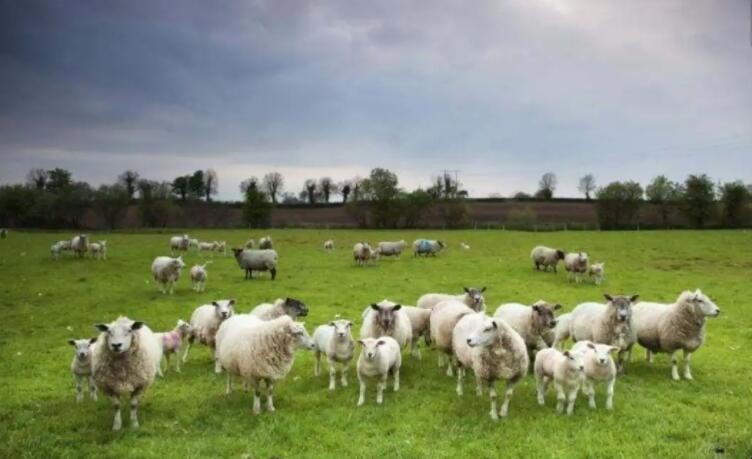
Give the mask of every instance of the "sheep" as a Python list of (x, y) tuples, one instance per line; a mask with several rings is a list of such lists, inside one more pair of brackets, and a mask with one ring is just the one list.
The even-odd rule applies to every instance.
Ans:
[(470, 250), (471, 246), (464, 242), (462, 242), (461, 241), (460, 246), (463, 250)]
[(115, 408), (115, 414), (112, 428), (116, 431), (122, 429), (121, 410), (121, 396), (130, 394), (130, 419), (132, 428), (139, 428), (138, 413), (139, 401), (153, 382), (161, 356), (161, 347), (153, 332), (143, 323), (122, 316), (110, 324), (97, 324), (96, 328), (101, 332), (92, 351), (92, 374), (98, 390), (105, 395), (110, 397)]
[(631, 348), (637, 339), (632, 317), (632, 306), (640, 296), (634, 295), (630, 297), (605, 295), (608, 304), (589, 302), (580, 304), (568, 315), (563, 315), (556, 326), (554, 347), (560, 348), (562, 342), (570, 336), (574, 342), (588, 340), (597, 343), (612, 345), (620, 348), (617, 363), (617, 367), (619, 374), (624, 372), (631, 353)]
[(486, 290), (486, 286), (480, 288), (464, 287), (464, 293), (456, 295), (437, 293), (430, 293), (422, 295), (418, 300), (416, 304), (417, 307), (427, 309), (432, 309), (439, 303), (448, 300), (456, 300), (464, 303), (477, 312), (485, 311), (485, 300), (483, 294)]
[[(457, 322), (465, 315), (477, 312), (464, 303), (455, 299), (450, 299), (441, 302), (432, 309), (429, 318), (430, 335), (431, 341), (436, 349), (444, 354), (439, 354), (439, 368), (444, 364), (443, 355), (451, 356), (453, 354), (452, 345), (452, 333)], [(447, 365), (446, 376), (453, 376), (452, 365)]]
[[(203, 305), (196, 308), (192, 314), (190, 321), (191, 330), (187, 337), (188, 343), (182, 358), (183, 364), (187, 361), (190, 348), (192, 344), (196, 341), (209, 347), (214, 357), (215, 343), (215, 338), (218, 330), (222, 322), (232, 316), (234, 312), (235, 299), (214, 301), (210, 304)], [(215, 357), (215, 373), (221, 373), (221, 367)]]
[(617, 373), (615, 364), (611, 354), (619, 350), (619, 347), (593, 343), (589, 341), (580, 341), (575, 343), (570, 352), (582, 354), (583, 358), (585, 380), (583, 386), (583, 392), (588, 396), (589, 402), (589, 408), (596, 409), (594, 384), (600, 382), (606, 382), (607, 390), (606, 409), (613, 410), (613, 403), (614, 387)]
[(59, 246), (61, 250), (72, 250), (71, 241), (69, 240), (60, 240), (55, 244)]
[(83, 258), (89, 247), (88, 238), (87, 234), (80, 234), (72, 238), (71, 243), (71, 249), (78, 258)]
[(605, 262), (600, 262), (598, 263), (592, 263), (588, 268), (587, 273), (589, 278), (593, 281), (595, 285), (601, 285), (604, 279), (605, 269)]
[(418, 344), (420, 337), (424, 337), (424, 340), (427, 344), (430, 340), (429, 333), (429, 321), (431, 310), (412, 306), (403, 306), (402, 309), (408, 317), (410, 321), (412, 332), (411, 346), (410, 347), (411, 355), (417, 359), (421, 359), (421, 353)]
[(538, 351), (535, 357), (534, 371), (536, 380), (538, 405), (545, 406), (545, 393), (549, 383), (553, 380), (557, 395), (556, 413), (563, 413), (565, 399), (567, 402), (567, 415), (572, 415), (578, 392), (585, 381), (583, 355), (569, 351), (562, 352), (551, 347)]
[[(180, 373), (180, 347), (181, 349), (183, 339), (187, 338), (190, 334), (192, 330), (190, 323), (186, 322), (179, 318), (176, 325), (172, 330), (166, 332), (156, 333), (157, 338), (162, 347), (162, 354), (166, 362), (166, 369), (169, 369), (170, 357), (173, 353), (177, 355), (175, 366), (176, 372)], [(158, 365), (158, 372), (162, 377), (161, 367)]]
[(170, 242), (170, 248), (173, 255), (176, 250), (181, 251), (187, 251), (190, 243), (190, 238), (186, 233), (181, 236), (175, 236), (171, 237)]
[(273, 242), (271, 236), (268, 236), (260, 238), (259, 243), (259, 249), (264, 250), (273, 249)]
[(672, 368), (671, 372), (673, 380), (680, 380), (679, 373), (677, 366), (678, 360), (677, 354), (679, 350), (683, 350), (684, 370), (684, 378), (688, 380), (693, 379), (690, 368), (690, 357), (703, 344), (705, 336), (705, 321), (707, 317), (716, 317), (721, 313), (717, 305), (698, 289), (693, 292), (687, 291), (682, 292), (673, 304), (667, 304), (648, 302), (639, 302), (632, 307), (633, 319), (638, 343), (646, 349), (646, 355), (648, 362), (652, 362), (652, 354), (658, 352), (664, 352), (671, 355)]
[(370, 245), (366, 242), (358, 242), (353, 247), (353, 259), (358, 265), (363, 266), (367, 264), (369, 260), (374, 260), (378, 259), (378, 252), (373, 250)]
[(533, 262), (535, 270), (540, 270), (542, 265), (544, 271), (547, 271), (549, 267), (553, 267), (553, 272), (556, 273), (559, 260), (563, 260), (565, 257), (564, 251), (543, 246), (536, 246), (531, 252), (531, 258)]
[(188, 247), (189, 249), (192, 248), (197, 250), (198, 251), (199, 240), (195, 238), (190, 238), (188, 243)]
[(63, 249), (59, 242), (51, 245), (50, 250), (51, 256), (54, 260), (58, 260)]
[(584, 252), (576, 252), (574, 253), (566, 253), (564, 260), (565, 268), (569, 275), (569, 281), (572, 282), (573, 280), (580, 284), (582, 275), (588, 272), (588, 255)]
[(360, 331), (360, 338), (377, 338), (383, 336), (390, 336), (396, 340), (399, 345), (400, 349), (405, 348), (412, 340), (412, 329), (411, 322), (407, 314), (401, 310), (402, 306), (385, 299), (380, 302), (372, 304), (364, 310), (362, 315), (363, 321)]
[(275, 280), (277, 271), (277, 267), (278, 257), (277, 252), (271, 249), (265, 250), (260, 250), (233, 248), (234, 256), (240, 268), (244, 270), (245, 275), (245, 279), (253, 279), (253, 271), (269, 271), (271, 275), (271, 280)]
[(224, 256), (228, 255), (227, 254), (227, 246), (226, 241), (214, 241), (214, 246), (213, 250), (218, 253), (220, 253)]
[(406, 242), (403, 240), (394, 242), (382, 241), (377, 244), (376, 252), (381, 256), (394, 256), (399, 257), (406, 246)]
[(102, 260), (107, 258), (107, 243), (106, 239), (101, 241), (98, 241), (90, 244), (91, 253), (94, 258)]
[(313, 340), (316, 345), (315, 355), (316, 359), (314, 372), (315, 376), (320, 376), (320, 362), (321, 354), (325, 355), (327, 359), (329, 368), (329, 390), (335, 390), (336, 386), (336, 379), (337, 367), (340, 366), (341, 381), (341, 386), (344, 387), (348, 385), (347, 380), (347, 374), (354, 352), (354, 341), (351, 332), (353, 322), (343, 319), (337, 319), (316, 328), (313, 335)]
[(155, 258), (151, 266), (151, 272), (155, 281), (162, 286), (160, 288), (163, 295), (169, 291), (169, 294), (173, 294), (174, 290), (174, 285), (179, 279), (182, 268), (186, 266), (182, 259), (182, 256), (175, 258), (165, 256), (161, 256)]
[(555, 327), (556, 321), (553, 312), (561, 308), (560, 304), (549, 303), (543, 300), (539, 300), (531, 306), (515, 303), (509, 303), (500, 305), (495, 312), (494, 316), (502, 319), (519, 333), (525, 342), (527, 347), (531, 354), (535, 351), (548, 347), (545, 337), (547, 333)]
[(212, 252), (212, 257), (218, 242), (214, 241), (212, 242), (199, 242), (198, 247), (198, 251), (201, 252)]
[(401, 364), (400, 346), (396, 340), (388, 335), (376, 338), (363, 338), (357, 341), (363, 346), (357, 362), (357, 374), (360, 385), (360, 392), (357, 406), (362, 406), (365, 401), (366, 383), (368, 378), (377, 378), (377, 393), (376, 404), (383, 404), (383, 392), (387, 385), (387, 380), (389, 373), (393, 374), (394, 382), (393, 391), (399, 391), (399, 375)]
[(273, 303), (263, 303), (256, 306), (250, 313), (251, 314), (263, 320), (271, 320), (279, 317), (283, 315), (287, 315), (294, 319), (298, 317), (306, 317), (309, 311), (307, 307), (302, 301), (292, 298), (286, 297), (288, 298), (279, 298)]
[(197, 292), (203, 292), (205, 289), (205, 283), (208, 278), (208, 272), (206, 266), (212, 262), (208, 261), (201, 265), (195, 265), (191, 268), (190, 273), (192, 284), (192, 289)]
[(413, 246), (414, 256), (422, 255), (426, 256), (430, 255), (434, 256), (445, 248), (444, 242), (439, 240), (418, 239), (413, 242)]
[(88, 385), (90, 399), (97, 401), (97, 395), (96, 386), (92, 377), (91, 356), (92, 350), (92, 346), (97, 340), (97, 338), (71, 340), (67, 342), (75, 348), (75, 354), (70, 366), (73, 375), (75, 380), (76, 388), (76, 402), (79, 403), (83, 400), (83, 383)]
[(260, 384), (263, 380), (266, 387), (266, 407), (269, 412), (275, 411), (273, 400), (274, 384), (288, 374), (294, 362), (294, 353), (297, 348), (315, 349), (315, 344), (302, 324), (285, 315), (269, 321), (260, 321), (249, 324), (243, 321), (235, 323), (227, 329), (217, 349), (217, 361), (227, 372), (227, 392), (231, 391), (232, 376), (238, 377), (254, 388), (254, 398), (252, 413), (257, 416), (261, 411), (260, 399), (261, 395)]
[[(490, 417), (494, 421), (507, 416), (510, 402), (516, 384), (524, 378), (528, 371), (529, 359), (524, 341), (518, 333), (501, 319), (489, 317), (482, 312), (465, 314), (457, 323), (452, 332), (452, 346), (455, 360), (458, 366), (457, 374), (457, 394), (461, 396), (463, 392), (462, 386), (465, 369), (472, 369), (475, 374), (478, 395), (482, 395), (482, 386), (487, 387), (490, 398)], [(498, 415), (496, 409), (496, 393), (495, 382), (501, 378), (507, 381), (504, 399)]]
[(254, 239), (250, 239), (246, 241), (243, 247), (247, 249), (253, 249), (255, 245), (255, 241)]
[(330, 239), (330, 240), (325, 241), (323, 246), (324, 248), (324, 250), (329, 251), (334, 250), (334, 241)]

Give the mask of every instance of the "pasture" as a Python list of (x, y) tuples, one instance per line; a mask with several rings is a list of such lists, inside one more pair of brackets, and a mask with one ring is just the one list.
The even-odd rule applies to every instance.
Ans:
[[(49, 256), (50, 244), (73, 233), (11, 232), (0, 244), (0, 306), (2, 314), (0, 387), (0, 455), (7, 457), (335, 457), (679, 457), (750, 457), (752, 453), (752, 352), (752, 314), (749, 310), (752, 231), (734, 231), (517, 233), (497, 231), (408, 231), (270, 230), (280, 257), (277, 280), (272, 283), (267, 274), (246, 281), (232, 256), (214, 256), (205, 293), (192, 292), (187, 269), (204, 256), (192, 251), (184, 256), (187, 265), (172, 297), (159, 293), (148, 271), (154, 256), (168, 254), (169, 233), (94, 233), (91, 240), (108, 239), (108, 260), (76, 259), (68, 252), (55, 262)], [(300, 350), (289, 377), (276, 386), (276, 413), (251, 416), (252, 395), (237, 389), (229, 398), (224, 395), (224, 375), (216, 375), (207, 349), (196, 345), (181, 375), (170, 370), (150, 388), (140, 407), (141, 429), (133, 431), (125, 419), (123, 432), (111, 432), (112, 409), (107, 399), (76, 404), (69, 366), (73, 353), (67, 339), (95, 336), (94, 322), (108, 322), (121, 314), (146, 322), (155, 332), (171, 329), (178, 318), (189, 319), (193, 308), (215, 299), (236, 298), (238, 312), (246, 312), (256, 305), (285, 295), (303, 300), (312, 311), (305, 320), (309, 332), (339, 314), (354, 321), (356, 339), (364, 306), (386, 298), (412, 305), (425, 292), (459, 293), (463, 286), (485, 286), (489, 314), (503, 301), (533, 302), (541, 298), (563, 304), (566, 312), (584, 300), (601, 300), (604, 292), (616, 294), (638, 293), (646, 300), (672, 302), (683, 289), (702, 288), (722, 310), (720, 318), (708, 320), (706, 344), (692, 357), (694, 381), (671, 381), (668, 356), (661, 354), (648, 366), (642, 348), (635, 346), (627, 374), (617, 381), (614, 411), (604, 410), (604, 388), (597, 389), (598, 410), (591, 411), (581, 394), (572, 417), (555, 415), (555, 393), (549, 388), (546, 407), (537, 406), (532, 376), (517, 386), (507, 418), (495, 423), (488, 417), (488, 398), (477, 398), (467, 377), (464, 397), (455, 395), (455, 382), (436, 366), (436, 353), (424, 350), (419, 362), (404, 353), (400, 392), (385, 391), (384, 405), (376, 406), (374, 385), (369, 386), (365, 407), (355, 408), (359, 387), (352, 368), (349, 387), (330, 392), (326, 373), (313, 377), (313, 355)], [(588, 252), (592, 261), (606, 261), (606, 280), (602, 286), (568, 283), (562, 265), (558, 274), (534, 272), (528, 254), (537, 243)], [(352, 262), (351, 249), (354, 242), (418, 238), (427, 237), (445, 240), (450, 248), (436, 258), (414, 258), (410, 252), (361, 269)], [(200, 231), (187, 232), (203, 240), (227, 240), (230, 247), (264, 235), (257, 231)], [(329, 254), (322, 249), (323, 240), (334, 239), (337, 248)], [(462, 240), (472, 247), (466, 252), (458, 247)]]

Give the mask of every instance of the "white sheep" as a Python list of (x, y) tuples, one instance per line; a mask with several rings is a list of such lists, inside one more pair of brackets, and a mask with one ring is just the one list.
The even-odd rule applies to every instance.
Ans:
[(182, 256), (175, 258), (165, 256), (161, 256), (155, 258), (151, 266), (151, 272), (155, 281), (161, 286), (160, 289), (163, 294), (169, 292), (171, 295), (174, 291), (174, 285), (179, 279), (181, 271), (185, 264), (182, 259)]
[(107, 241), (105, 240), (94, 242), (90, 244), (90, 249), (94, 258), (102, 260), (107, 258)]
[(557, 263), (565, 258), (565, 254), (562, 250), (541, 246), (536, 246), (531, 252), (531, 258), (534, 265), (534, 269), (539, 270), (542, 266), (544, 271), (547, 271), (549, 267), (552, 267), (553, 271), (557, 273)]
[[(196, 308), (192, 314), (190, 322), (191, 330), (188, 336), (188, 343), (182, 358), (184, 363), (187, 361), (190, 348), (192, 344), (196, 341), (209, 347), (212, 353), (212, 357), (215, 358), (214, 352), (215, 348), (215, 340), (217, 332), (222, 322), (230, 317), (234, 314), (235, 299), (214, 301), (210, 304), (203, 305)], [(220, 373), (222, 368), (215, 359), (215, 372)]]
[(579, 341), (571, 348), (570, 352), (582, 354), (583, 360), (585, 380), (582, 390), (588, 396), (589, 402), (589, 406), (592, 410), (596, 408), (595, 397), (595, 390), (594, 385), (599, 382), (605, 382), (607, 386), (607, 391), (606, 408), (609, 410), (613, 409), (613, 401), (614, 389), (617, 373), (615, 364), (611, 354), (619, 350), (619, 347), (593, 343), (589, 341)]
[(378, 259), (378, 252), (374, 251), (371, 247), (367, 242), (358, 242), (353, 247), (353, 259), (358, 265), (363, 266), (367, 264), (370, 260), (374, 260)]
[[(467, 306), (464, 302), (450, 299), (439, 303), (434, 306), (429, 317), (430, 337), (435, 349), (441, 352), (438, 362), (440, 367), (445, 363), (443, 356), (453, 356), (452, 341), (452, 336), (454, 328), (458, 321), (465, 315), (475, 313), (476, 311)], [(448, 377), (453, 375), (452, 365), (447, 365), (446, 373)]]
[(216, 240), (211, 242), (199, 242), (198, 245), (198, 251), (201, 252), (211, 252), (212, 257), (218, 242), (217, 244)]
[(195, 238), (190, 238), (188, 244), (188, 248), (192, 248), (198, 250), (198, 248), (199, 240)]
[(537, 388), (537, 399), (540, 406), (545, 405), (545, 393), (549, 383), (553, 381), (557, 394), (557, 404), (556, 409), (557, 413), (563, 413), (565, 400), (567, 404), (567, 416), (572, 414), (577, 395), (585, 380), (583, 358), (581, 354), (568, 351), (561, 352), (559, 349), (547, 348), (537, 352), (535, 359), (534, 370)]
[(83, 385), (87, 383), (90, 398), (96, 402), (97, 396), (96, 386), (92, 377), (91, 356), (92, 346), (97, 340), (97, 338), (86, 339), (68, 340), (68, 343), (74, 347), (75, 354), (70, 366), (73, 375), (75, 380), (76, 388), (76, 400), (79, 404), (83, 399)]
[(360, 338), (377, 338), (383, 336), (389, 336), (395, 339), (399, 345), (401, 349), (406, 347), (412, 340), (412, 327), (411, 322), (407, 314), (401, 310), (401, 305), (385, 299), (380, 302), (372, 304), (363, 311), (363, 322), (360, 331)]
[(214, 246), (213, 250), (218, 253), (220, 253), (224, 256), (228, 255), (227, 254), (227, 246), (226, 241), (214, 241)]
[(301, 301), (290, 297), (276, 299), (274, 303), (263, 303), (256, 306), (250, 313), (251, 314), (263, 320), (269, 320), (277, 318), (283, 315), (287, 315), (294, 319), (307, 316), (308, 312), (307, 306)]
[(445, 248), (444, 242), (439, 240), (418, 239), (413, 242), (413, 248), (414, 256), (422, 255), (425, 256), (431, 255), (434, 256)]
[(560, 304), (549, 303), (543, 300), (539, 300), (531, 306), (515, 303), (509, 303), (500, 305), (495, 312), (494, 316), (502, 319), (519, 333), (525, 342), (529, 351), (534, 355), (534, 351), (548, 347), (544, 337), (556, 326), (556, 320), (553, 312), (561, 308)]
[(461, 241), (460, 246), (463, 250), (470, 250), (471, 246), (464, 242), (462, 242)]
[(175, 236), (171, 237), (170, 242), (170, 248), (173, 255), (176, 250), (181, 251), (187, 251), (190, 244), (190, 240), (189, 235), (185, 234), (181, 236)]
[(677, 354), (679, 350), (683, 350), (684, 370), (684, 379), (693, 380), (690, 368), (690, 357), (703, 344), (705, 336), (705, 321), (707, 317), (716, 317), (721, 313), (717, 305), (698, 289), (693, 292), (689, 291), (682, 292), (674, 303), (669, 304), (646, 302), (639, 302), (632, 307), (634, 326), (636, 331), (638, 343), (646, 349), (648, 363), (652, 361), (652, 353), (663, 352), (671, 355), (672, 369), (672, 377), (675, 381), (680, 379), (677, 364)]
[(464, 293), (457, 295), (438, 293), (430, 293), (422, 295), (416, 302), (416, 307), (427, 309), (432, 309), (441, 302), (449, 300), (454, 300), (462, 302), (477, 312), (485, 311), (485, 299), (483, 295), (487, 287), (477, 288), (472, 288), (464, 287)]
[(62, 251), (64, 250), (62, 245), (58, 242), (51, 245), (50, 250), (51, 255), (54, 260), (58, 260)]
[(95, 326), (101, 332), (92, 350), (92, 374), (98, 390), (112, 400), (115, 410), (113, 430), (117, 431), (122, 428), (121, 407), (121, 396), (130, 395), (130, 419), (132, 428), (139, 428), (138, 413), (139, 401), (153, 382), (161, 356), (161, 347), (155, 335), (144, 323), (120, 316), (116, 321), (109, 324), (99, 324)]
[(337, 319), (316, 328), (313, 335), (313, 340), (316, 345), (315, 355), (316, 359), (314, 373), (316, 376), (320, 376), (320, 361), (322, 353), (326, 356), (329, 368), (329, 390), (335, 390), (336, 386), (336, 379), (337, 367), (340, 368), (341, 381), (341, 386), (347, 386), (347, 374), (354, 352), (354, 341), (351, 332), (353, 323), (349, 320)]
[(261, 250), (234, 248), (232, 250), (239, 267), (244, 270), (245, 275), (245, 279), (253, 279), (253, 271), (269, 271), (271, 275), (271, 279), (275, 281), (277, 269), (278, 256), (276, 250)]
[(261, 413), (261, 381), (266, 385), (266, 409), (270, 412), (275, 411), (273, 400), (274, 385), (288, 374), (293, 365), (295, 350), (300, 347), (315, 351), (315, 344), (302, 325), (286, 315), (269, 321), (259, 321), (252, 324), (245, 322), (238, 322), (228, 328), (217, 348), (217, 360), (227, 373), (227, 393), (231, 390), (232, 377), (237, 376), (254, 389), (253, 415)]
[(575, 281), (579, 283), (583, 275), (587, 273), (588, 269), (588, 254), (583, 252), (566, 253), (564, 260), (565, 269), (569, 274), (569, 281)]
[(208, 278), (207, 265), (211, 263), (209, 260), (202, 265), (195, 265), (191, 268), (190, 273), (192, 284), (192, 289), (197, 292), (203, 292), (205, 289), (205, 284)]
[[(458, 321), (452, 333), (452, 346), (457, 367), (457, 394), (462, 395), (465, 369), (472, 369), (476, 378), (477, 393), (481, 395), (483, 386), (487, 387), (490, 397), (490, 417), (495, 421), (500, 417), (507, 417), (509, 405), (516, 384), (526, 376), (528, 370), (529, 358), (524, 341), (514, 329), (499, 318), (491, 318), (481, 312), (466, 314)], [(495, 382), (500, 379), (507, 380), (504, 399), (498, 414), (496, 408), (496, 393)]]
[(253, 249), (255, 245), (255, 241), (254, 239), (250, 239), (246, 241), (244, 245), (244, 248), (249, 249)]
[(89, 249), (88, 236), (85, 234), (80, 234), (73, 237), (71, 241), (71, 249), (77, 257), (83, 258), (85, 254)]
[(260, 239), (259, 240), (259, 249), (264, 250), (273, 249), (273, 242), (271, 236), (267, 236)]
[(593, 281), (595, 285), (601, 285), (601, 284), (605, 278), (605, 262), (600, 262), (598, 263), (592, 263), (588, 268), (587, 274), (589, 278)]
[(383, 404), (383, 392), (387, 385), (387, 380), (389, 373), (393, 374), (394, 382), (393, 391), (399, 391), (399, 375), (401, 364), (400, 346), (396, 340), (389, 336), (374, 338), (364, 338), (357, 341), (363, 346), (357, 362), (357, 373), (360, 386), (360, 392), (357, 406), (362, 406), (365, 401), (366, 383), (368, 378), (377, 378), (377, 404)]
[[(162, 354), (166, 362), (166, 369), (169, 369), (170, 360), (171, 354), (176, 354), (175, 365), (176, 372), (180, 373), (180, 355), (179, 355), (183, 340), (189, 336), (192, 330), (191, 325), (179, 318), (176, 325), (172, 330), (155, 334), (162, 347)], [(158, 367), (158, 372), (162, 377), (161, 363)]]
[(325, 241), (323, 246), (324, 248), (324, 250), (329, 251), (334, 250), (334, 241), (330, 239), (330, 240)]
[(376, 252), (381, 256), (394, 256), (399, 257), (406, 246), (406, 242), (403, 240), (391, 242), (387, 241), (378, 242)]
[(431, 310), (412, 306), (403, 306), (402, 309), (409, 318), (412, 330), (412, 335), (410, 351), (412, 356), (418, 359), (421, 359), (421, 353), (418, 344), (419, 339), (423, 337), (426, 343), (430, 343), (429, 322)]

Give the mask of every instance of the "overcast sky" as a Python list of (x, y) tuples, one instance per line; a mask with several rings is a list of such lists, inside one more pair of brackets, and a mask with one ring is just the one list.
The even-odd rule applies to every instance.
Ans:
[(0, 1), (0, 183), (21, 182), (31, 167), (64, 167), (91, 184), (110, 183), (124, 169), (136, 169), (145, 177), (164, 180), (210, 166), (219, 173), (220, 199), (239, 199), (238, 182), (276, 169), (286, 177), (285, 189), (297, 193), (306, 178), (328, 175), (337, 180), (366, 175), (373, 166), (394, 170), (405, 188), (424, 186), (443, 169), (455, 170), (473, 197), (535, 190), (538, 178), (549, 169), (559, 176), (557, 195), (577, 196), (577, 178), (591, 171), (600, 185), (619, 178), (645, 182), (659, 173), (680, 181), (689, 173), (706, 172), (717, 180), (752, 180), (752, 47), (749, 0), (656, 0), (338, 1)]

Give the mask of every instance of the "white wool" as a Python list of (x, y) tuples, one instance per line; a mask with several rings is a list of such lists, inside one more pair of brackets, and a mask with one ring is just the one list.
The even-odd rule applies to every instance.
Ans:
[(563, 352), (553, 348), (547, 348), (537, 352), (535, 359), (534, 371), (536, 379), (538, 402), (541, 406), (545, 404), (544, 396), (549, 382), (553, 381), (557, 394), (557, 405), (556, 409), (559, 414), (563, 412), (565, 399), (568, 403), (567, 408), (567, 416), (572, 414), (577, 395), (585, 380), (583, 358), (581, 354), (567, 351)]
[(439, 303), (450, 300), (462, 302), (477, 312), (485, 311), (485, 299), (482, 293), (486, 290), (485, 286), (479, 289), (475, 288), (469, 288), (465, 287), (465, 292), (457, 295), (441, 293), (428, 293), (421, 296), (416, 303), (417, 308), (432, 309)]
[(611, 353), (619, 351), (618, 347), (602, 344), (598, 344), (587, 341), (578, 341), (572, 348), (570, 352), (575, 353), (579, 353), (583, 359), (585, 379), (583, 387), (583, 392), (588, 395), (590, 408), (596, 409), (595, 396), (595, 384), (600, 383), (606, 383), (607, 387), (607, 395), (606, 408), (610, 410), (613, 406), (614, 387), (617, 374), (616, 366), (612, 357)]
[(383, 391), (386, 387), (387, 378), (390, 371), (393, 375), (394, 379), (394, 391), (399, 391), (399, 375), (401, 364), (401, 360), (400, 345), (392, 337), (386, 336), (374, 338), (364, 338), (358, 341), (362, 344), (362, 350), (357, 363), (357, 373), (360, 385), (360, 395), (357, 403), (357, 407), (363, 405), (365, 401), (366, 384), (368, 379), (373, 378), (377, 379), (377, 404), (383, 403)]
[(315, 356), (316, 360), (314, 372), (317, 377), (320, 373), (320, 359), (322, 354), (325, 355), (328, 362), (330, 379), (329, 389), (334, 390), (336, 386), (336, 375), (338, 367), (341, 374), (341, 386), (347, 386), (347, 373), (349, 366), (354, 354), (354, 341), (351, 333), (352, 325), (351, 321), (343, 319), (338, 319), (329, 323), (321, 325), (315, 329), (313, 336), (313, 340), (316, 346)]
[(383, 323), (379, 319), (379, 312), (374, 309), (373, 306), (369, 307), (364, 311), (363, 320), (360, 332), (360, 338), (376, 338), (382, 336), (390, 336), (395, 339), (401, 348), (405, 348), (412, 339), (412, 328), (410, 320), (406, 313), (401, 310), (401, 305), (385, 299), (375, 305), (381, 310), (386, 311), (391, 311), (392, 318), (387, 328), (385, 328)]
[(554, 272), (557, 272), (557, 264), (563, 257), (563, 253), (561, 250), (542, 246), (536, 246), (531, 252), (531, 259), (536, 270), (542, 266), (545, 271), (548, 267), (552, 267)]

